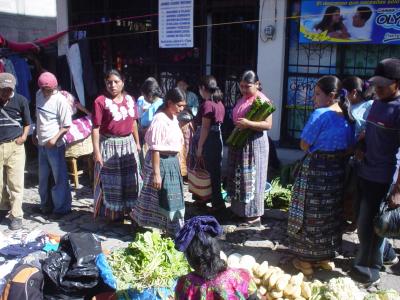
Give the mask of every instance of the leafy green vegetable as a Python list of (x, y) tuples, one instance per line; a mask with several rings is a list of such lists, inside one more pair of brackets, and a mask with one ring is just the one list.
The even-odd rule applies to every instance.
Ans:
[(117, 287), (119, 291), (131, 288), (141, 291), (148, 288), (153, 288), (170, 287), (177, 278), (190, 272), (189, 264), (183, 254), (175, 249), (173, 240), (169, 238), (162, 238), (159, 232), (155, 232), (138, 233), (134, 241), (130, 243), (128, 247), (123, 249), (119, 249), (113, 252), (108, 259), (109, 263), (113, 270), (113, 273), (117, 280)]
[[(257, 97), (253, 102), (249, 110), (246, 114), (246, 119), (253, 121), (262, 121), (266, 119), (269, 115), (273, 113), (276, 109), (273, 105), (265, 101), (262, 101), (260, 97)], [(227, 144), (233, 147), (239, 148), (243, 147), (247, 140), (254, 132), (253, 130), (249, 129), (242, 129), (235, 128), (227, 140)]]
[(333, 278), (326, 283), (323, 284), (317, 280), (316, 284), (312, 283), (312, 289), (311, 296), (309, 300), (356, 300), (363, 299), (363, 295), (356, 285), (352, 279), (345, 277), (338, 278)]
[(388, 289), (390, 290), (382, 290), (372, 293), (369, 294), (364, 297), (364, 300), (400, 300), (400, 296), (398, 292), (392, 289)]
[(271, 189), (270, 191), (265, 198), (266, 206), (270, 208), (286, 209), (287, 210), (289, 206), (291, 200), (291, 196), (292, 192), (291, 191), (292, 185), (288, 185), (285, 187), (281, 184), (279, 176), (278, 178), (273, 179), (271, 183)]

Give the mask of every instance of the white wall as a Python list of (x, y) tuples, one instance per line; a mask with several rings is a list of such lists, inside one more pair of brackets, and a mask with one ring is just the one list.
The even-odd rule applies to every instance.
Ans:
[[(56, 17), (56, 0), (0, 0), (0, 12), (33, 16), (44, 17)], [(66, 0), (63, 1), (67, 2)]]
[[(68, 28), (68, 1), (64, 0), (57, 0), (56, 2), (57, 14), (57, 32), (61, 32), (67, 30)], [(69, 34), (66, 34), (58, 40), (58, 54), (59, 56), (64, 55), (67, 53), (69, 44), (68, 35)]]
[[(282, 108), (283, 85), (285, 60), (285, 31), (286, 23), (285, 19), (286, 15), (287, 4), (287, 0), (260, 0), (260, 23), (258, 43), (258, 60), (257, 71), (261, 84), (262, 82), (263, 91), (273, 101), (277, 108), (273, 115), (273, 127), (269, 132), (269, 136), (274, 140), (280, 140), (280, 135)], [(275, 40), (269, 40), (265, 42), (260, 37), (264, 31), (264, 27), (270, 24), (276, 26)], [(273, 8), (276, 2), (277, 6), (276, 25), (274, 20), (275, 16), (275, 10)]]

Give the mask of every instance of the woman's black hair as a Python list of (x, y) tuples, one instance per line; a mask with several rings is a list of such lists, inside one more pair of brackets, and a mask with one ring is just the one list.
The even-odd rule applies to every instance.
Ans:
[(342, 29), (343, 23), (341, 22), (335, 24), (334, 23), (332, 28), (330, 28), (332, 19), (334, 13), (339, 11), (340, 13), (340, 8), (336, 6), (329, 6), (325, 11), (324, 17), (323, 18), (320, 23), (318, 23), (315, 27), (315, 29), (323, 31), (331, 29), (331, 31), (335, 31), (340, 30)]
[(211, 75), (203, 77), (200, 82), (199, 87), (203, 87), (211, 96), (211, 99), (209, 100), (216, 102), (223, 101), (223, 94), (219, 87), (218, 88), (217, 82), (214, 76)]
[(367, 81), (364, 81), (360, 78), (356, 76), (351, 76), (342, 80), (342, 87), (347, 90), (348, 93), (353, 92), (351, 91), (356, 90), (359, 95), (360, 95), (362, 100), (364, 101), (368, 100), (373, 99), (374, 95), (373, 88)]
[(182, 90), (181, 89), (176, 87), (172, 89), (167, 92), (164, 101), (163, 99), (163, 104), (157, 109), (157, 113), (158, 112), (165, 109), (167, 106), (168, 101), (170, 101), (175, 104), (176, 104), (182, 101), (186, 101), (186, 93)]
[(331, 75), (327, 75), (322, 77), (318, 80), (316, 85), (327, 95), (334, 92), (334, 99), (339, 105), (341, 109), (346, 120), (352, 123), (354, 119), (350, 112), (351, 108), (351, 104), (348, 98), (347, 99), (347, 94), (346, 90), (342, 89), (342, 84), (340, 80), (335, 76)]
[(204, 233), (206, 243), (203, 242), (195, 235), (187, 248), (185, 252), (189, 265), (194, 269), (196, 273), (205, 279), (210, 280), (216, 277), (220, 273), (227, 269), (227, 265), (225, 261), (220, 258), (220, 254), (221, 248), (217, 238), (211, 237), (208, 233)]
[(150, 97), (151, 98), (157, 97), (162, 98), (163, 96), (163, 94), (156, 79), (152, 77), (150, 77), (146, 79), (142, 85), (141, 90), (142, 94), (143, 94)]
[(108, 70), (105, 74), (104, 79), (106, 80), (111, 76), (113, 75), (118, 77), (120, 80), (124, 81), (125, 78), (124, 77), (118, 70), (114, 69), (112, 69)]
[(243, 81), (249, 84), (256, 84), (258, 81), (259, 85), (258, 90), (260, 91), (262, 90), (261, 85), (260, 81), (259, 83), (259, 78), (257, 74), (254, 71), (250, 70), (246, 70), (242, 75), (240, 81)]

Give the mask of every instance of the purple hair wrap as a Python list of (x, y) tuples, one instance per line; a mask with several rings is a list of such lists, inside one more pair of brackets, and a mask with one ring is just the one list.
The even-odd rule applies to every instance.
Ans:
[(207, 243), (205, 233), (213, 237), (217, 237), (223, 233), (223, 229), (218, 222), (213, 216), (196, 216), (186, 221), (184, 225), (177, 234), (175, 240), (175, 246), (178, 251), (184, 252), (190, 244), (196, 234), (203, 243)]
[(341, 89), (339, 93), (341, 99), (342, 98), (344, 99), (347, 98), (348, 94), (348, 91), (345, 89)]

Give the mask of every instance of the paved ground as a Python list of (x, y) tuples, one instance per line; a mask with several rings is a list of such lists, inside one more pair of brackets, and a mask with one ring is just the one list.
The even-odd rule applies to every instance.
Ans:
[[(73, 193), (73, 200), (72, 213), (56, 221), (50, 221), (43, 216), (33, 212), (39, 201), (37, 181), (37, 161), (27, 161), (25, 198), (23, 208), (25, 213), (24, 228), (29, 230), (40, 229), (46, 232), (62, 235), (69, 232), (90, 232), (98, 234), (102, 239), (103, 248), (109, 250), (126, 246), (133, 238), (133, 233), (130, 224), (109, 224), (103, 219), (92, 220), (92, 194), (87, 174), (80, 176), (82, 186)], [(277, 210), (267, 210), (261, 222), (264, 226), (263, 230), (245, 229), (239, 229), (233, 224), (224, 225), (225, 233), (223, 237), (223, 250), (228, 254), (236, 252), (243, 254), (251, 254), (260, 262), (267, 260), (270, 264), (279, 266), (291, 274), (296, 272), (290, 264), (291, 257), (287, 251), (287, 240), (286, 233), (287, 213)], [(356, 252), (358, 240), (357, 235), (353, 233), (344, 233), (343, 254), (334, 260), (337, 267), (334, 271), (318, 271), (314, 274), (314, 278), (325, 280), (333, 277), (344, 276), (349, 269), (352, 259)], [(381, 274), (382, 279), (378, 288), (394, 288), (400, 291), (400, 263), (387, 269)], [(186, 191), (187, 211), (187, 217), (198, 213), (191, 203), (191, 196)], [(3, 222), (0, 226), (0, 231), (6, 234), (11, 233)], [(400, 240), (392, 240), (395, 249), (400, 252)]]

